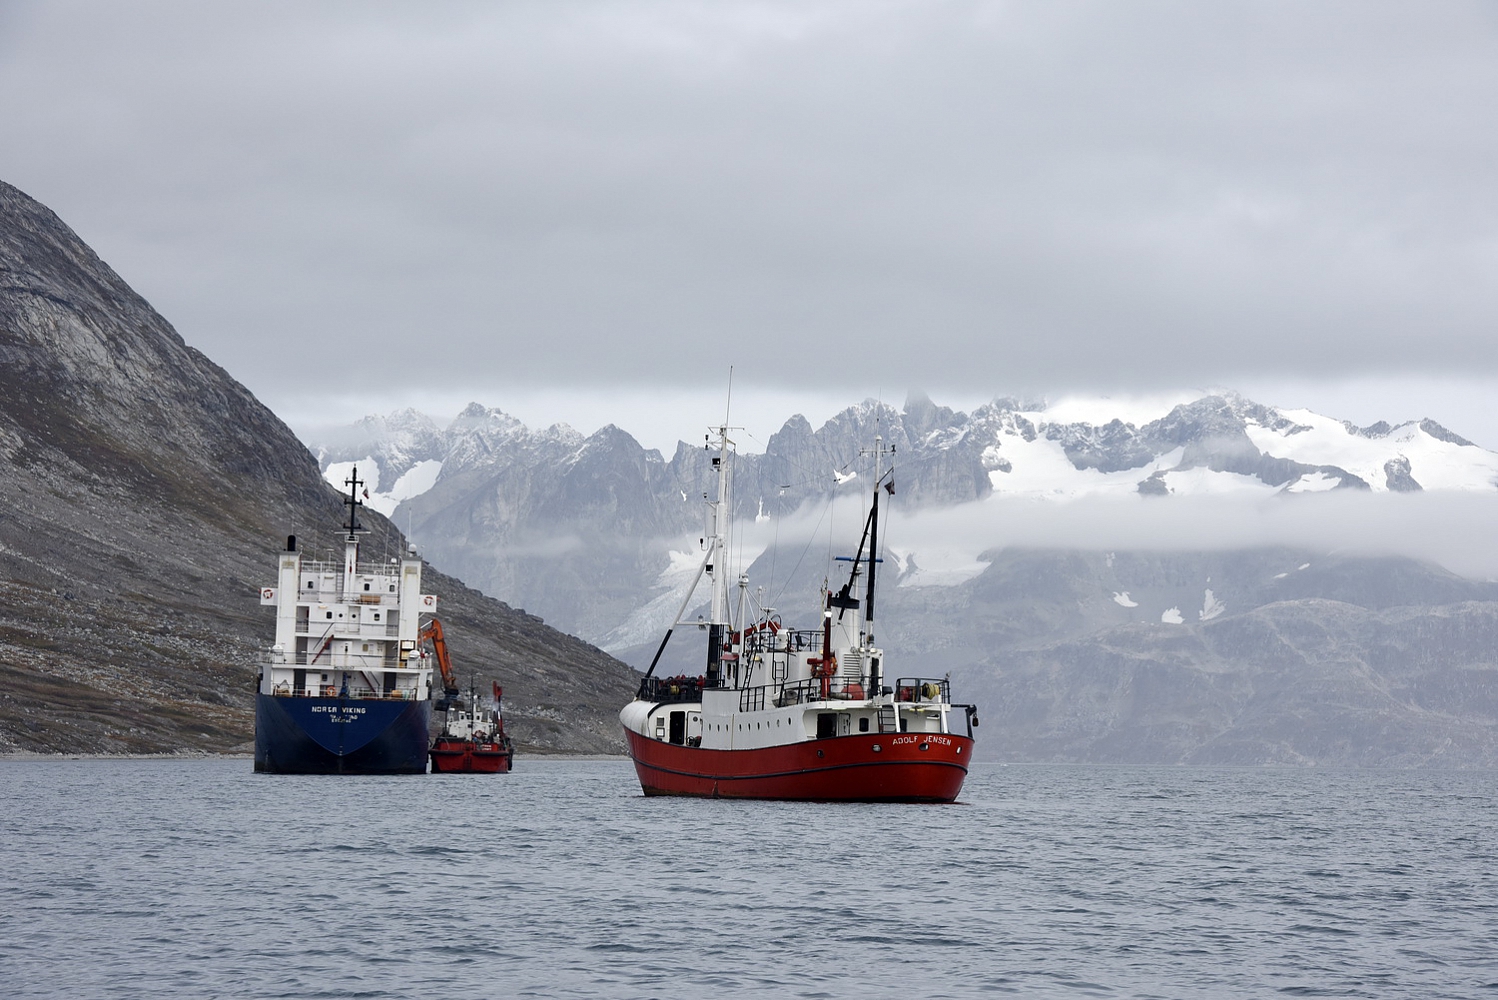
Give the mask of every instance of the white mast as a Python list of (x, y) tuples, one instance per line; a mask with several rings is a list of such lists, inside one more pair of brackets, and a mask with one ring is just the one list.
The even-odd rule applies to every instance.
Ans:
[(728, 576), (726, 562), (728, 549), (726, 535), (728, 531), (730, 475), (727, 450), (731, 443), (727, 437), (728, 428), (725, 424), (718, 429), (719, 454), (712, 460), (717, 474), (718, 486), (716, 499), (711, 505), (711, 530), (708, 541), (709, 553), (707, 571), (712, 581), (710, 624), (727, 625), (727, 586)]

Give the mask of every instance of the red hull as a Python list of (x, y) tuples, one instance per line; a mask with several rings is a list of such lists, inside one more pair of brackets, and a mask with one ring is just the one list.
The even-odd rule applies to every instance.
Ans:
[(429, 751), (432, 773), (508, 773), (512, 768), (512, 754), (510, 750), (494, 745), (475, 744), (465, 741), (441, 741)]
[(792, 800), (886, 802), (954, 802), (962, 787), (974, 743), (969, 737), (947, 734), (857, 734), (758, 749), (717, 750), (683, 746), (650, 739), (626, 728), (630, 749), (644, 794)]

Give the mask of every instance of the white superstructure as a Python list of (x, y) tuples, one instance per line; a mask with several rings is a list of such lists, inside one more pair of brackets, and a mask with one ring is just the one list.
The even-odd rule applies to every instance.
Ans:
[(277, 584), (260, 590), (261, 604), (277, 607), (275, 642), (260, 674), (260, 694), (282, 697), (424, 700), (431, 696), (432, 668), (417, 650), (421, 614), (435, 612), (436, 597), (421, 594), (421, 561), (411, 549), (403, 558), (381, 561), (361, 560), (356, 490), (360, 483), (355, 469), (346, 484), (350, 487), (350, 518), (342, 538), (344, 550), (342, 562), (310, 559), (298, 551), (296, 538), (292, 535), (280, 557)]

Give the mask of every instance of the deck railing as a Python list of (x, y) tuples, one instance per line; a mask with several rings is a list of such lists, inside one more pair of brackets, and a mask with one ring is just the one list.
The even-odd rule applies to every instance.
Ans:
[[(297, 698), (333, 698), (342, 697), (341, 688), (334, 685), (314, 685), (302, 687), (294, 687), (288, 683), (282, 682), (274, 687), (272, 693), (274, 697)], [(388, 692), (364, 686), (350, 686), (346, 697), (351, 700), (417, 700), (417, 689), (398, 688)]]

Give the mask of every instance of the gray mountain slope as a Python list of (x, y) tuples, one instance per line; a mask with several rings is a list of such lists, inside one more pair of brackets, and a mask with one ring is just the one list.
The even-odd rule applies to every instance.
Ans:
[[(896, 588), (888, 598), (881, 638), (915, 674), (951, 671), (958, 688), (984, 709), (980, 756), (985, 759), (1158, 763), (1327, 764), (1358, 766), (1493, 766), (1498, 763), (1498, 585), (1467, 580), (1413, 560), (1345, 556), (1319, 557), (1289, 550), (1192, 554), (1001, 551), (981, 577), (954, 588)], [(1207, 585), (1227, 610), (1200, 621)], [(1173, 607), (1183, 610), (1183, 624), (1161, 623), (1161, 611)], [(1126, 591), (1139, 607), (1122, 608), (1111, 595)]]
[[(87, 752), (230, 750), (249, 741), (255, 656), (269, 640), (273, 623), (255, 595), (274, 570), (275, 553), (288, 533), (325, 545), (340, 519), (340, 499), (322, 482), (317, 463), (286, 426), (217, 366), (191, 347), (52, 213), (13, 187), (0, 183), (0, 498), (0, 749)], [(613, 750), (620, 746), (614, 713), (633, 688), (633, 674), (616, 660), (434, 570), (427, 587), (438, 595), (460, 669), (504, 682), (519, 742), (534, 749)], [(398, 552), (404, 541), (388, 522), (369, 511), (370, 545)]]

